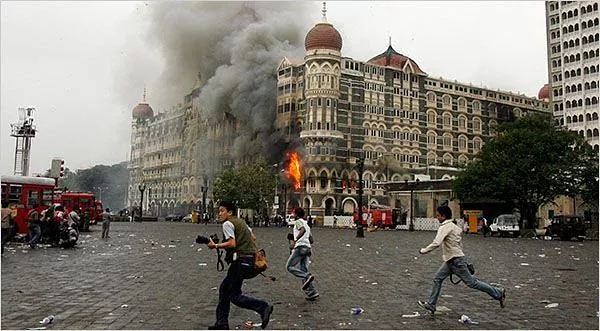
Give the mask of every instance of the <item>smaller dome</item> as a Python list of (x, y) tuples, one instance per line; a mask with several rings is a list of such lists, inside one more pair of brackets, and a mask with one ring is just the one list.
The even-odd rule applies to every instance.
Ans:
[(315, 49), (329, 49), (337, 51), (341, 51), (342, 45), (342, 39), (340, 34), (331, 24), (324, 22), (320, 22), (313, 27), (307, 34), (305, 38), (305, 50), (307, 51)]
[(538, 99), (542, 100), (545, 99), (549, 99), (549, 84), (545, 84), (540, 90), (538, 93)]
[(415, 61), (408, 57), (395, 51), (390, 44), (387, 50), (380, 54), (370, 59), (368, 63), (374, 64), (382, 66), (389, 66), (394, 67), (402, 70), (408, 61), (412, 65), (413, 69), (416, 73), (424, 73)]
[(141, 102), (133, 108), (132, 113), (133, 118), (135, 119), (144, 118), (142, 119), (154, 117), (153, 116), (153, 109), (148, 105), (150, 104), (143, 102)]

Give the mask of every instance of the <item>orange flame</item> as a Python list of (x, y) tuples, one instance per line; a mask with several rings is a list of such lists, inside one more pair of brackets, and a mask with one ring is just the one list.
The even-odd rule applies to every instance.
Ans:
[(287, 169), (289, 176), (289, 177), (292, 182), (293, 186), (296, 191), (300, 189), (301, 183), (301, 178), (300, 165), (298, 153), (294, 152), (288, 152), (287, 154), (290, 160), (288, 169)]

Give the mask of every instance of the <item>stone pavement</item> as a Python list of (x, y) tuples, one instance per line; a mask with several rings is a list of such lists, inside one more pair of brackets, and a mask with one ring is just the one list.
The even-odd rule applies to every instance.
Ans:
[[(365, 238), (356, 238), (353, 230), (315, 228), (312, 270), (316, 277), (315, 284), (322, 296), (315, 302), (305, 301), (300, 282), (284, 269), (288, 251), (285, 228), (256, 228), (259, 246), (266, 248), (270, 263), (267, 274), (278, 278), (274, 282), (260, 276), (245, 282), (244, 289), (247, 294), (267, 299), (276, 306), (268, 329), (599, 329), (598, 241), (570, 242), (504, 238), (484, 238), (478, 235), (466, 235), (463, 240), (465, 251), (475, 265), (476, 275), (485, 281), (499, 283), (507, 288), (507, 306), (503, 309), (484, 293), (445, 281), (437, 312), (433, 317), (416, 305), (416, 300), (426, 298), (431, 287), (433, 276), (441, 262), (441, 250), (419, 256), (418, 249), (430, 243), (436, 233), (395, 231), (365, 232)], [(77, 249), (44, 248), (32, 250), (21, 244), (11, 243), (1, 261), (1, 329), (26, 329), (40, 326), (39, 321), (49, 314), (55, 315), (54, 329), (205, 329), (214, 322), (219, 285), (225, 273), (216, 271), (216, 253), (194, 242), (197, 234), (220, 233), (220, 225), (206, 225), (158, 222), (154, 223), (111, 223), (111, 238), (106, 241), (100, 239), (101, 227), (93, 227), (91, 233), (83, 233)], [(261, 322), (257, 313), (232, 306), (229, 325), (242, 330), (246, 321)], [(463, 313), (479, 324), (464, 325), (457, 321)], [(364, 308), (362, 315), (350, 315), (351, 307)], [(544, 308), (551, 303), (558, 303), (556, 308)], [(402, 317), (419, 312), (418, 317)]]

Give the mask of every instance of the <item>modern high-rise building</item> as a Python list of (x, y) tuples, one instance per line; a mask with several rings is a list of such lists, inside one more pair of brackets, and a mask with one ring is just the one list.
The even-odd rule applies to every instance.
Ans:
[(565, 126), (570, 130), (578, 132), (595, 150), (599, 152), (600, 138), (599, 132), (600, 126), (599, 117), (599, 69), (600, 59), (599, 55), (600, 38), (599, 33), (600, 29), (598, 5), (598, 1), (547, 1), (546, 7), (547, 46), (548, 62), (548, 79), (549, 83), (540, 90), (539, 97), (549, 99), (550, 107), (557, 122)]

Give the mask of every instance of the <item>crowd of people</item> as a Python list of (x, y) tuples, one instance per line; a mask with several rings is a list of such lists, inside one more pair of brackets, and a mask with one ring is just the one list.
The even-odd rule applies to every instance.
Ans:
[[(73, 227), (78, 231), (89, 231), (90, 215), (88, 210), (83, 211), (76, 205), (70, 212), (66, 212), (64, 206), (60, 205), (52, 205), (41, 211), (38, 204), (34, 203), (25, 218), (29, 230), (25, 238), (27, 243), (32, 249), (36, 249), (40, 243), (52, 245), (54, 247), (59, 246), (61, 242), (61, 238), (60, 233), (69, 227)], [(2, 220), (2, 253), (4, 253), (6, 243), (17, 236), (17, 225), (15, 221), (14, 211), (8, 207), (8, 203), (2, 201), (2, 210), (1, 214)], [(110, 221), (112, 217), (110, 211), (107, 207), (102, 216), (103, 231), (102, 238), (109, 238), (108, 234), (110, 226)]]

